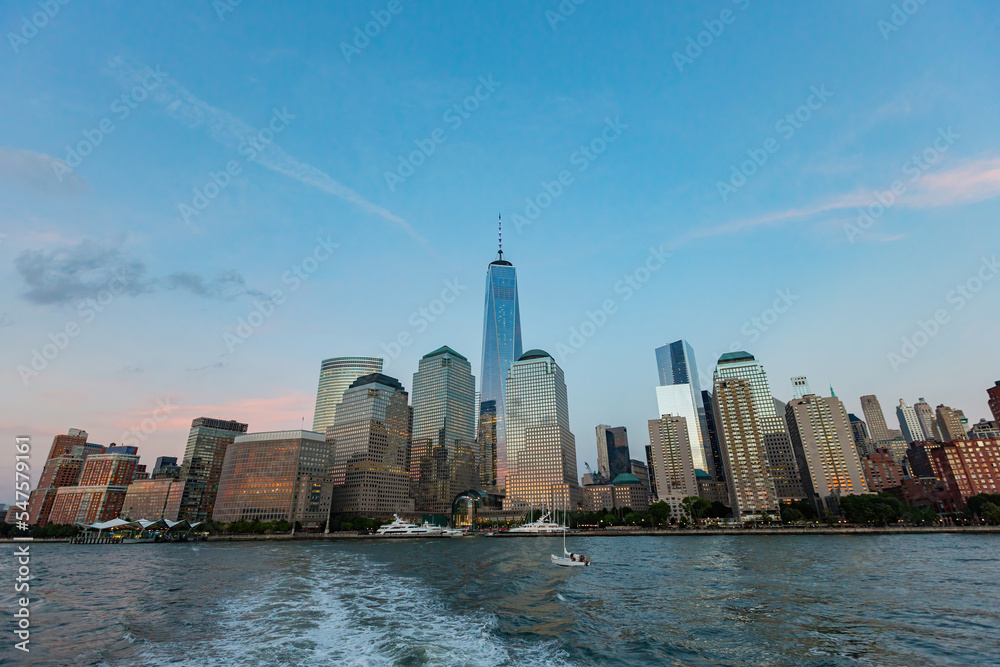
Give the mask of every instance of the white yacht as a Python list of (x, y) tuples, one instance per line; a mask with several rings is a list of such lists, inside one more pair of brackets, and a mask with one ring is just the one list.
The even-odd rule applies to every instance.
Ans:
[(550, 520), (550, 514), (545, 512), (538, 520), (510, 529), (508, 533), (528, 533), (535, 534), (558, 533), (564, 533), (567, 529), (563, 526)]
[(422, 525), (417, 525), (401, 519), (394, 513), (394, 521), (389, 524), (384, 525), (376, 530), (376, 536), (389, 537), (441, 537), (443, 532), (442, 528), (430, 524), (426, 522)]
[(466, 532), (460, 529), (454, 528), (443, 528), (442, 531), (442, 537), (463, 537), (467, 536)]

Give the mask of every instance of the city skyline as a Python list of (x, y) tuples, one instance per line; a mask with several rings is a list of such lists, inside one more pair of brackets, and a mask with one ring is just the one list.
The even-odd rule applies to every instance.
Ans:
[[(9, 288), (0, 306), (7, 376), (0, 436), (31, 435), (41, 446), (73, 427), (88, 429), (96, 442), (134, 444), (145, 457), (182, 456), (190, 420), (203, 414), (248, 423), (255, 432), (309, 427), (319, 362), (336, 355), (382, 356), (386, 373), (407, 383), (423, 354), (447, 343), (481, 369), (482, 269), (493, 253), (498, 209), (506, 221), (505, 252), (518, 267), (524, 345), (552, 351), (565, 372), (574, 434), (589, 434), (598, 422), (630, 428), (636, 457), (655, 411), (653, 348), (680, 337), (691, 342), (706, 369), (724, 352), (746, 348), (766, 365), (778, 398), (792, 398), (786, 377), (808, 376), (816, 387), (837, 386), (849, 412), (862, 415), (857, 396), (874, 393), (886, 408), (903, 399), (962, 409), (972, 423), (991, 417), (982, 393), (997, 380), (988, 360), (1000, 283), (994, 278), (1000, 132), (995, 123), (997, 93), (988, 75), (999, 61), (989, 30), (997, 9), (984, 3), (959, 11), (931, 4), (888, 39), (877, 28), (889, 9), (860, 2), (835, 8), (771, 8), (752, 3), (694, 62), (678, 67), (674, 56), (715, 17), (705, 7), (584, 7), (553, 28), (542, 9), (462, 7), (446, 18), (409, 6), (367, 49), (348, 60), (338, 46), (371, 17), (362, 7), (315, 7), (307, 23), (241, 5), (221, 21), (212, 8), (127, 8), (103, 20), (68, 5), (0, 71), (12, 103), (0, 134), (0, 274)], [(780, 147), (724, 200), (719, 188), (770, 138)], [(855, 236), (859, 207), (876, 207), (897, 178), (907, 191)], [(66, 151), (93, 136), (104, 118), (115, 126), (78, 164)], [(506, 39), (549, 64), (503, 58), (485, 45)], [(615, 65), (643, 67), (657, 62), (657, 93)], [(22, 2), (4, 18), (13, 33), (36, 5)], [(433, 29), (445, 37), (431, 50), (412, 53), (419, 36)], [(597, 463), (594, 445), (587, 436), (578, 443), (578, 465)], [(829, 28), (804, 44), (801, 27), (807, 20)], [(810, 119), (777, 131), (776, 123), (802, 109)], [(961, 251), (942, 258), (939, 241), (945, 230)], [(834, 312), (864, 312), (865, 333)], [(435, 151), (413, 166), (409, 157), (429, 140)], [(4, 474), (0, 494), (11, 497), (13, 474)], [(52, 160), (69, 158), (73, 171), (54, 171)], [(600, 47), (584, 54), (572, 46), (581, 39)], [(36, 451), (31, 485), (38, 482), (42, 455)], [(54, 77), (51, 62), (74, 63)], [(688, 299), (674, 299), (683, 280)], [(221, 42), (233, 58), (216, 57)]]

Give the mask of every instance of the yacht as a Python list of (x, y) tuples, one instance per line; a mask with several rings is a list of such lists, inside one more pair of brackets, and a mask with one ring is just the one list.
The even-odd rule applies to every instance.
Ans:
[(550, 520), (550, 514), (546, 513), (537, 520), (511, 529), (507, 532), (512, 533), (548, 534), (549, 533), (564, 533), (567, 529), (563, 526)]
[(442, 531), (442, 537), (463, 537), (467, 536), (466, 532), (460, 529), (454, 528), (443, 528)]
[(376, 536), (389, 537), (441, 537), (443, 532), (442, 528), (430, 524), (426, 522), (422, 525), (417, 525), (401, 519), (394, 513), (394, 521), (389, 524), (384, 525), (376, 530)]

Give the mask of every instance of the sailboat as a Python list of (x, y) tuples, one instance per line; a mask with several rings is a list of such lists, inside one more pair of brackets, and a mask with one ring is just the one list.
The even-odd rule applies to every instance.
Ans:
[(563, 556), (559, 557), (555, 555), (551, 555), (551, 562), (556, 565), (566, 567), (579, 567), (590, 566), (590, 558), (580, 554), (575, 554), (568, 551), (566, 547), (566, 532), (568, 532), (568, 522), (566, 513), (564, 509), (564, 521), (567, 525), (563, 530)]

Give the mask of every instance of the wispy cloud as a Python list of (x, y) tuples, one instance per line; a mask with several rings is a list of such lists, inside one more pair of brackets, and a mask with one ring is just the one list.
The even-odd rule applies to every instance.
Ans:
[[(191, 129), (205, 129), (213, 140), (235, 150), (245, 138), (256, 134), (258, 130), (229, 112), (214, 106), (197, 97), (172, 78), (167, 78), (153, 93), (153, 97), (164, 106), (168, 114)], [(352, 189), (337, 181), (321, 170), (290, 155), (274, 142), (256, 156), (255, 162), (309, 186), (317, 188), (351, 203), (392, 223), (416, 239), (423, 240), (405, 220), (384, 208), (373, 203)], [(115, 58), (110, 64), (110, 70), (126, 85), (133, 86), (145, 76), (144, 66), (134, 66), (121, 58)]]
[(86, 240), (77, 244), (64, 246), (53, 250), (27, 250), (19, 254), (14, 261), (15, 269), (27, 287), (21, 297), (30, 302), (43, 305), (60, 305), (91, 297), (110, 286), (117, 292), (131, 296), (165, 290), (181, 290), (205, 298), (231, 299), (243, 295), (262, 296), (262, 293), (249, 287), (241, 274), (233, 270), (224, 272), (211, 279), (206, 279), (196, 273), (181, 271), (159, 278), (147, 278), (145, 264), (121, 249), (120, 244), (95, 242)]
[[(11, 148), (0, 146), (0, 182), (5, 182), (45, 194), (56, 192), (76, 194), (86, 190), (87, 182), (67, 167), (64, 161), (45, 154), (28, 150)], [(53, 165), (60, 164), (64, 167), (62, 181), (57, 178)]]

